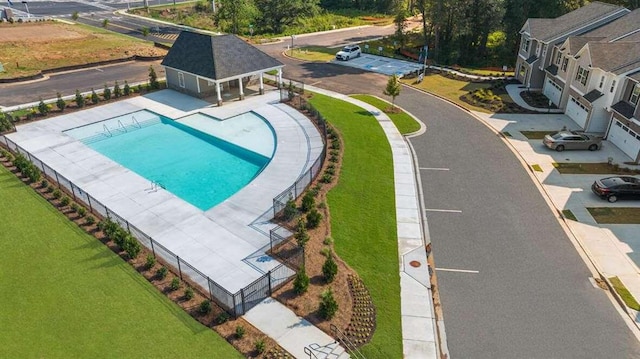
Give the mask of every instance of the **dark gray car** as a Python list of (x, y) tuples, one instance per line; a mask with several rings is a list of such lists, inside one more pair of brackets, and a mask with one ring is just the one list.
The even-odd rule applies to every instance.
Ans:
[(561, 131), (551, 135), (545, 135), (543, 142), (544, 145), (549, 148), (557, 151), (572, 150), (587, 150), (594, 151), (600, 149), (602, 146), (602, 137), (599, 136), (589, 135), (579, 132), (571, 131)]

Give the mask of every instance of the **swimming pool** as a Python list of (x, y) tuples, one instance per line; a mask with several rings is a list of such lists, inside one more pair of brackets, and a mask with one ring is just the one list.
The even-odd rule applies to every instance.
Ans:
[[(268, 163), (270, 158), (165, 117), (157, 115), (149, 111), (140, 111), (70, 130), (64, 132), (81, 141), (94, 150), (149, 180), (151, 189), (155, 186), (161, 187), (202, 210), (208, 210), (230, 197), (253, 180)], [(265, 127), (270, 128), (261, 118), (254, 114), (248, 113), (256, 118), (253, 124), (260, 123)]]

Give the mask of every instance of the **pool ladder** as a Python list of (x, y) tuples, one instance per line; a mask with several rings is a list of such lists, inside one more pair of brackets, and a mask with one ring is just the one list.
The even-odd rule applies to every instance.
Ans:
[(159, 190), (157, 189), (160, 188), (167, 190), (166, 189), (166, 188), (161, 182), (157, 181), (151, 181), (152, 188), (151, 189), (155, 191)]

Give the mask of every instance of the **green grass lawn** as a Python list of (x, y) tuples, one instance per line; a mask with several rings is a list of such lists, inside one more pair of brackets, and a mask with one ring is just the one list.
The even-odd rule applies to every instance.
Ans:
[(393, 166), (390, 146), (382, 129), (374, 117), (357, 106), (321, 95), (315, 94), (310, 101), (339, 132), (344, 142), (344, 155), (339, 182), (328, 194), (327, 201), (331, 211), (331, 227), (337, 253), (360, 275), (370, 292), (377, 311), (377, 327), (371, 342), (363, 348), (364, 354), (370, 359), (402, 358), (402, 350), (399, 273), (395, 210)]
[(617, 293), (619, 294), (622, 299), (628, 307), (638, 311), (640, 310), (640, 305), (620, 280), (618, 277), (610, 277), (609, 280)]
[[(399, 113), (387, 113), (387, 114), (398, 129), (400, 133), (404, 135), (418, 131), (420, 129), (420, 125), (414, 118), (410, 116), (404, 111), (400, 111)], [(367, 103), (374, 106), (382, 111), (388, 108), (390, 108), (391, 104), (373, 96), (367, 95), (354, 95), (350, 97), (352, 97)]]
[(623, 168), (605, 163), (553, 163), (553, 165), (559, 173), (564, 174), (610, 174), (612, 175), (617, 174), (632, 175), (640, 173), (640, 171)]
[(308, 61), (313, 61), (326, 62), (330, 61), (335, 58), (336, 53), (340, 50), (337, 48), (331, 48), (316, 46), (306, 46), (308, 47), (298, 48), (294, 49), (293, 52), (287, 50), (287, 55), (301, 60)]
[(628, 207), (596, 207), (592, 208), (586, 208), (598, 224), (640, 224), (640, 208)]
[(0, 235), (2, 246), (0, 253), (0, 358), (242, 358), (232, 346), (210, 329), (200, 324), (162, 294), (128, 264), (97, 240), (83, 232), (30, 188), (24, 185), (12, 174), (0, 165), (0, 192), (2, 196)]
[(489, 83), (473, 83), (466, 81), (455, 80), (436, 74), (429, 74), (429, 72), (422, 82), (417, 83), (417, 79), (401, 79), (402, 82), (419, 89), (429, 92), (447, 99), (465, 108), (475, 111), (488, 113), (489, 111), (481, 107), (473, 106), (468, 103), (461, 100), (461, 96), (480, 88), (488, 88), (492, 85)]

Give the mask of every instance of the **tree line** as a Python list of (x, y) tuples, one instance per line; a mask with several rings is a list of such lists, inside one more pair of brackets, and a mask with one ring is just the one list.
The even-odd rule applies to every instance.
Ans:
[[(403, 19), (413, 15), (422, 15), (423, 27), (421, 43), (429, 47), (429, 59), (441, 64), (458, 64), (466, 66), (490, 66), (513, 65), (520, 37), (519, 32), (527, 18), (555, 18), (587, 4), (589, 0), (214, 0), (218, 6), (214, 17), (219, 27), (225, 31), (238, 34), (241, 29), (249, 28), (257, 34), (264, 33), (281, 34), (287, 27), (327, 12), (380, 14), (394, 17), (397, 28), (397, 36), (402, 37)], [(640, 7), (640, 0), (600, 0), (622, 6), (632, 10)], [(404, 44), (404, 38), (399, 42)]]

